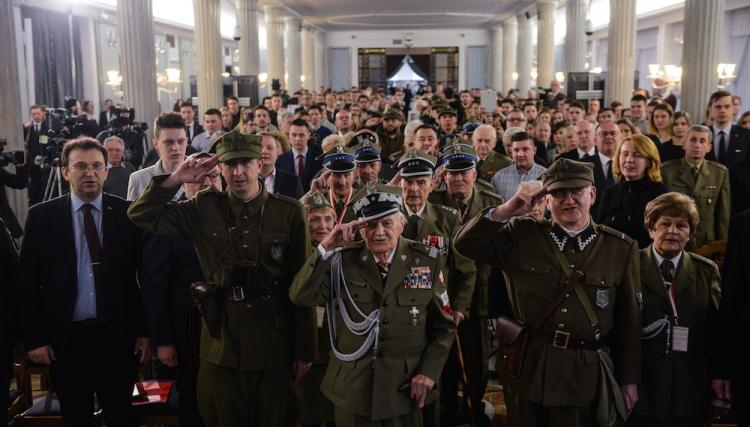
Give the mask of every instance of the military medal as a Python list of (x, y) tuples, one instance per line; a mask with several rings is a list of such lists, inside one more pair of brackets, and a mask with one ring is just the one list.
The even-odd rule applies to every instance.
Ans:
[(416, 306), (412, 306), (409, 311), (410, 317), (410, 322), (413, 327), (417, 326), (418, 320), (418, 318), (420, 311)]
[(404, 280), (404, 289), (432, 289), (431, 270), (429, 266), (419, 266), (417, 267), (412, 267), (411, 272), (407, 274)]

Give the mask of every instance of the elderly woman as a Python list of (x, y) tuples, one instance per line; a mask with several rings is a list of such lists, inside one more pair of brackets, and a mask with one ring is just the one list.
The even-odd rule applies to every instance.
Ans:
[(621, 142), (615, 153), (612, 171), (617, 183), (606, 190), (603, 195), (596, 218), (596, 222), (609, 226), (628, 235), (637, 241), (641, 249), (651, 244), (651, 238), (641, 225), (643, 221), (644, 209), (649, 202), (661, 194), (668, 192), (668, 188), (662, 183), (660, 171), (660, 158), (655, 146), (650, 139), (642, 135), (632, 135)]
[(642, 339), (642, 382), (639, 387), (639, 400), (628, 422), (628, 426), (648, 427), (676, 426), (697, 427), (707, 425), (711, 401), (711, 387), (718, 389), (725, 386), (722, 380), (711, 380), (712, 339), (716, 334), (720, 296), (720, 281), (718, 268), (713, 262), (696, 254), (684, 250), (698, 223), (698, 211), (692, 199), (679, 193), (671, 192), (657, 197), (646, 206), (644, 224), (653, 240), (653, 245), (640, 251), (640, 269), (643, 310), (642, 315), (643, 330)]

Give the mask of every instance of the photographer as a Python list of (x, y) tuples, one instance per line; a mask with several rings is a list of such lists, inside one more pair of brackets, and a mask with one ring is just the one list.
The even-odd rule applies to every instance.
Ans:
[(23, 124), (24, 136), (28, 158), (31, 159), (29, 171), (29, 182), (28, 187), (29, 205), (31, 206), (41, 201), (44, 194), (44, 174), (40, 165), (36, 163), (35, 159), (42, 154), (42, 148), (47, 146), (51, 134), (59, 132), (62, 127), (62, 122), (55, 117), (48, 116), (45, 105), (34, 105), (29, 108), (30, 117), (29, 121)]
[[(23, 233), (22, 229), (7, 199), (5, 186), (16, 189), (23, 189), (27, 187), (28, 183), (28, 170), (25, 163), (24, 151), (17, 151), (9, 153), (2, 153), (3, 149), (7, 143), (5, 140), (0, 140), (0, 217), (14, 238), (19, 238)], [(8, 172), (4, 167), (12, 162), (15, 166), (15, 173)]]

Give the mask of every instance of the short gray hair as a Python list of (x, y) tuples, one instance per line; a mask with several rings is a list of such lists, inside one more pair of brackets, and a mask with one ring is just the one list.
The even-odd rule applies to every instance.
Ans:
[(711, 143), (712, 142), (713, 134), (709, 127), (705, 126), (706, 125), (696, 124), (698, 125), (693, 125), (688, 129), (687, 133), (694, 132), (703, 133), (707, 133), (709, 136), (709, 143)]
[(525, 131), (527, 130), (521, 127), (511, 127), (507, 129), (503, 135), (503, 143), (511, 142), (510, 141), (513, 135), (523, 132), (527, 132)]
[(473, 139), (473, 135), (477, 133), (478, 131), (482, 130), (486, 130), (490, 131), (490, 139), (494, 141), (496, 141), (497, 137), (497, 133), (494, 127), (490, 125), (486, 124), (481, 124), (481, 125), (477, 127), (472, 135), (472, 141)]
[(125, 148), (125, 144), (123, 139), (117, 136), (116, 136), (113, 135), (108, 137), (104, 140), (102, 145), (106, 147), (106, 144), (111, 141), (115, 141), (119, 143), (122, 147), (123, 149)]

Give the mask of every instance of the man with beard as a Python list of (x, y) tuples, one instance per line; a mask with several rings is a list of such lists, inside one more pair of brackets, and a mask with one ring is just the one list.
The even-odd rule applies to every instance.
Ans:
[(260, 134), (264, 132), (277, 132), (278, 128), (271, 123), (271, 119), (269, 111), (265, 106), (259, 106), (254, 109), (253, 114), (252, 120), (256, 127), (256, 132), (254, 133)]
[(378, 134), (382, 148), (381, 155), (383, 159), (388, 159), (391, 154), (403, 149), (404, 136), (401, 131), (401, 127), (403, 123), (401, 114), (397, 110), (390, 109), (384, 113), (382, 126), (378, 128)]

